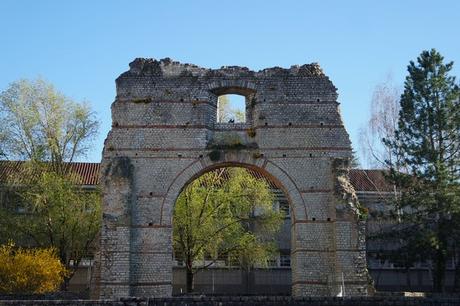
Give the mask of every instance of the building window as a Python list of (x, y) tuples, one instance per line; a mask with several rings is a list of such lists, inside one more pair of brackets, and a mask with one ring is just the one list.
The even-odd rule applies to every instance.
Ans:
[(185, 263), (183, 259), (180, 255), (173, 254), (173, 266), (185, 266)]
[(280, 200), (279, 203), (279, 210), (283, 212), (286, 219), (290, 217), (290, 209), (289, 204), (288, 202), (284, 200)]
[(280, 257), (280, 267), (290, 267), (291, 265), (291, 259), (290, 254), (281, 254)]
[(245, 96), (240, 95), (236, 94), (227, 94), (218, 96), (217, 111), (217, 123), (246, 123), (246, 100)]
[(270, 258), (267, 262), (267, 266), (270, 267), (278, 267), (278, 258), (276, 257), (272, 257), (274, 258)]

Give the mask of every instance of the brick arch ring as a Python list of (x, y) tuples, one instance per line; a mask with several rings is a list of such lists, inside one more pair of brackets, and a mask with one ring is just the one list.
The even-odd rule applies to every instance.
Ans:
[(239, 153), (235, 155), (231, 154), (230, 158), (227, 156), (224, 161), (213, 162), (208, 157), (193, 161), (179, 173), (169, 187), (162, 203), (161, 208), (161, 217), (160, 224), (164, 226), (168, 226), (172, 225), (172, 215), (175, 203), (181, 191), (192, 181), (205, 173), (218, 168), (225, 167), (241, 167), (255, 170), (274, 182), (284, 193), (288, 201), (291, 208), (291, 216), (294, 223), (298, 220), (307, 220), (306, 206), (303, 198), (297, 186), (290, 176), (280, 167), (273, 162), (264, 158), (260, 159), (254, 159), (249, 152), (244, 153)]
[(226, 80), (220, 80), (214, 81), (208, 84), (206, 88), (209, 92), (216, 95), (231, 94), (239, 94), (247, 97), (256, 93), (256, 85), (252, 82), (247, 80), (235, 79), (228, 79)]

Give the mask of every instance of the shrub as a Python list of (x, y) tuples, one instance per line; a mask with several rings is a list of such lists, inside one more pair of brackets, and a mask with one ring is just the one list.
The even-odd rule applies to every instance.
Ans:
[(14, 294), (18, 293), (25, 294), (36, 294), (52, 292), (58, 290), (68, 272), (65, 267), (57, 257), (56, 252), (53, 248), (41, 249), (29, 249), (15, 248), (12, 243), (0, 246), (0, 293), (7, 294)]

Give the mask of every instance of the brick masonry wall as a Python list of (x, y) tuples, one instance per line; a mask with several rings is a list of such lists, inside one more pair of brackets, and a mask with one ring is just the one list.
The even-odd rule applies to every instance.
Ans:
[[(103, 190), (103, 226), (95, 272), (96, 286), (93, 291), (93, 297), (112, 298), (127, 296), (170, 297), (172, 289), (172, 214), (176, 198), (187, 183), (211, 169), (224, 166), (241, 166), (256, 170), (278, 182), (289, 201), (291, 209), (292, 295), (297, 296), (333, 296), (339, 294), (343, 278), (351, 295), (368, 295), (368, 276), (365, 270), (364, 246), (356, 211), (346, 195), (337, 193), (338, 176), (336, 165), (346, 168), (351, 154), (351, 143), (340, 116), (336, 88), (316, 63), (286, 69), (275, 67), (255, 72), (243, 67), (224, 67), (212, 70), (169, 60), (137, 59), (130, 64), (130, 69), (117, 79), (117, 96), (112, 105), (112, 128), (105, 142), (101, 174)], [(217, 99), (220, 94), (240, 94), (246, 97), (246, 124), (216, 123)]]

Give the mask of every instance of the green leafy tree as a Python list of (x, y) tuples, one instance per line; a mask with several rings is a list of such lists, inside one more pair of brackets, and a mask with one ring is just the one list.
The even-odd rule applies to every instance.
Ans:
[[(422, 252), (433, 262), (433, 282), (435, 291), (440, 292), (445, 290), (445, 276), (446, 262), (453, 252), (460, 237), (452, 235), (459, 226), (460, 200), (459, 184), (460, 180), (460, 92), (454, 77), (449, 75), (453, 62), (445, 64), (440, 53), (433, 49), (429, 51), (423, 51), (415, 63), (411, 61), (408, 67), (409, 74), (406, 78), (404, 90), (400, 100), (401, 108), (394, 140), (385, 142), (397, 158), (388, 165), (391, 167), (390, 178), (400, 191), (396, 205), (395, 214), (400, 221), (397, 229), (400, 234), (401, 246), (410, 245)], [(400, 169), (408, 169), (405, 174)]]
[(226, 258), (232, 262), (247, 267), (256, 263), (263, 265), (271, 258), (276, 250), (274, 239), (274, 235), (280, 228), (283, 218), (283, 213), (273, 209), (273, 196), (266, 181), (256, 178), (243, 168), (223, 168), (206, 173), (189, 184), (182, 192), (178, 198), (174, 212), (173, 239), (176, 258), (182, 259), (185, 264), (187, 276), (187, 292), (192, 292), (194, 275), (199, 271), (208, 267), (219, 259)]
[(51, 163), (55, 171), (63, 171), (64, 162), (72, 162), (75, 158), (85, 155), (89, 149), (92, 140), (97, 134), (99, 124), (89, 106), (84, 103), (78, 103), (67, 97), (55, 89), (53, 85), (41, 79), (31, 81), (27, 80), (20, 80), (11, 84), (7, 89), (0, 94), (0, 137), (2, 141), (0, 151), (9, 159), (16, 159), (36, 161), (46, 161)]
[[(91, 244), (99, 228), (100, 210), (99, 192), (86, 192), (79, 187), (81, 182), (70, 170), (69, 163), (86, 154), (98, 130), (99, 124), (88, 104), (76, 102), (56, 90), (53, 85), (41, 79), (36, 80), (21, 80), (14, 82), (0, 94), (0, 158), (29, 161), (19, 172), (9, 178), (7, 189), (9, 203), (0, 203), (0, 225), (1, 239), (13, 239), (17, 243), (31, 246), (54, 247), (63, 263), (74, 270), (84, 256), (88, 256)], [(23, 213), (18, 213), (19, 208)]]
[[(47, 171), (47, 164), (41, 170), (37, 170), (37, 166), (24, 169), (20, 175), (30, 177), (27, 181), (27, 188), (18, 191), (20, 204), (16, 203), (15, 207), (4, 208), (0, 210), (0, 223), (2, 240), (13, 240), (30, 247), (51, 247), (56, 250), (58, 257), (68, 270), (64, 284), (64, 289), (78, 267), (82, 259), (92, 256), (93, 242), (100, 229), (101, 211), (99, 190), (86, 191), (82, 189), (78, 177), (70, 174), (64, 175), (51, 171)], [(16, 213), (19, 207), (23, 213)]]

